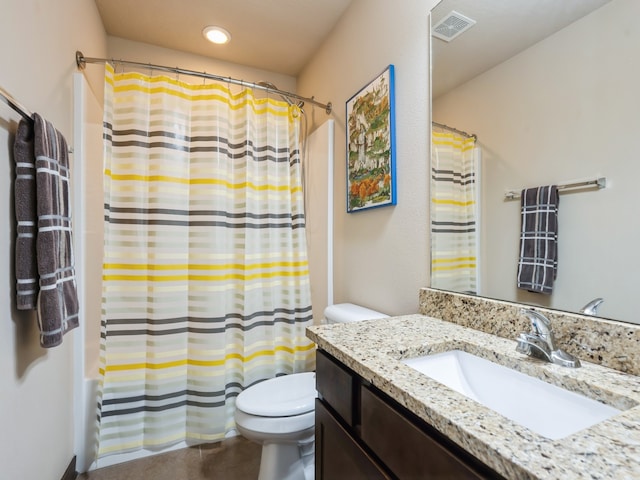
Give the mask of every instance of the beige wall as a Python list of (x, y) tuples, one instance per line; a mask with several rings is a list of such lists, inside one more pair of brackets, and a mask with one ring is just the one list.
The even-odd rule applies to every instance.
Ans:
[[(296, 79), (290, 76), (253, 68), (169, 49), (139, 42), (132, 41), (117, 37), (108, 36), (108, 58), (127, 60), (144, 63), (150, 63), (158, 65), (177, 66), (184, 69), (210, 73), (227, 77), (228, 76), (250, 82), (269, 81), (276, 85), (279, 89), (294, 92), (296, 91)], [(185, 76), (183, 80), (189, 82), (200, 82), (196, 77)], [(241, 87), (231, 86), (232, 89)], [(93, 56), (86, 52), (87, 56)]]
[[(332, 118), (336, 119), (335, 174), (335, 301), (350, 301), (393, 314), (417, 311), (417, 290), (427, 284), (428, 258), (427, 216), (428, 34), (428, 11), (437, 0), (403, 1), (402, 6), (383, 0), (355, 0), (333, 33), (298, 80), (298, 92), (335, 103)], [(90, 57), (110, 57), (180, 66), (253, 80), (269, 80), (282, 89), (295, 91), (297, 79), (111, 37), (108, 41), (93, 2), (75, 0), (41, 1), (5, 2), (0, 20), (0, 57), (3, 61), (0, 84), (31, 109), (50, 119), (72, 144), (72, 78), (75, 49)], [(5, 374), (0, 377), (0, 411), (2, 426), (0, 437), (0, 461), (2, 475), (8, 478), (59, 479), (73, 455), (72, 339), (76, 333), (69, 334), (61, 347), (46, 351), (39, 347), (34, 315), (14, 311), (13, 247), (15, 228), (5, 228), (0, 235), (1, 264), (4, 317), (0, 333), (0, 354)], [(346, 215), (344, 102), (389, 64), (396, 65), (396, 94), (398, 205)], [(13, 224), (12, 184), (13, 160), (10, 149), (19, 116), (0, 103), (1, 172), (5, 223)], [(86, 72), (97, 98), (102, 98), (101, 67), (88, 65)], [(326, 120), (325, 112), (310, 108), (310, 130)]]
[[(482, 257), (483, 269), (481, 293), (486, 296), (576, 311), (595, 296), (606, 298), (599, 312), (607, 317), (632, 321), (640, 321), (633, 299), (637, 294), (635, 275), (640, 268), (640, 256), (632, 254), (640, 243), (640, 230), (635, 212), (640, 168), (632, 142), (637, 136), (638, 121), (637, 80), (640, 76), (638, 49), (640, 33), (635, 21), (640, 14), (640, 3), (635, 0), (616, 0), (504, 63), (434, 101), (433, 120), (477, 134), (483, 151), (482, 189)], [(552, 296), (532, 294), (516, 289), (516, 279), (520, 224), (519, 201), (504, 201), (505, 190), (578, 180), (601, 175), (607, 176), (610, 185), (606, 190), (562, 194), (559, 207), (559, 271)]]
[[(4, 103), (0, 103), (0, 147), (1, 216), (4, 226), (0, 231), (0, 290), (2, 294), (0, 321), (0, 363), (2, 367), (0, 384), (0, 478), (56, 480), (62, 476), (73, 455), (73, 341), (75, 333), (69, 333), (61, 346), (48, 350), (39, 348), (38, 333), (34, 314), (15, 311), (14, 294), (13, 248), (15, 235), (12, 190), (14, 171), (11, 147), (19, 116)], [(52, 122), (72, 144), (72, 75), (75, 70), (75, 49), (85, 49), (95, 55), (104, 55), (106, 51), (106, 37), (94, 3), (86, 0), (60, 0), (52, 1), (32, 0), (11, 1), (3, 0), (0, 18), (0, 84), (28, 109), (39, 113)]]
[[(354, 0), (328, 39), (298, 78), (298, 94), (315, 96), (322, 102), (331, 101), (335, 107), (331, 116), (336, 122), (334, 192), (334, 296), (335, 302), (352, 302), (390, 314), (418, 312), (418, 288), (428, 285), (428, 123), (429, 11), (437, 1), (409, 0), (394, 2), (383, 0)], [(396, 131), (397, 175), (398, 205), (346, 214), (345, 102), (389, 65), (395, 65)], [(323, 110), (315, 108), (310, 111), (311, 129), (323, 123), (327, 117)]]

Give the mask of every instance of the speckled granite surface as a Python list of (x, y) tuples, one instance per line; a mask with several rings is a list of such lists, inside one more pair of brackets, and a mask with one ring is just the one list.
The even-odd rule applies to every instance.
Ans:
[[(323, 349), (413, 412), (496, 471), (511, 479), (640, 479), (640, 378), (595, 364), (584, 362), (581, 369), (569, 369), (525, 357), (515, 351), (515, 341), (423, 315), (410, 315), (347, 324), (314, 326), (307, 329), (307, 335)], [(624, 411), (605, 421), (560, 440), (550, 440), (531, 431), (401, 363), (401, 359), (451, 349), (461, 349), (612, 405)]]
[[(563, 350), (584, 360), (636, 375), (640, 375), (640, 325), (614, 321), (538, 307), (533, 308), (542, 313), (550, 320), (558, 344)], [(441, 319), (509, 339), (515, 339), (519, 333), (530, 329), (528, 321), (520, 315), (522, 304), (501, 301), (468, 295), (425, 288), (419, 294), (419, 313)]]

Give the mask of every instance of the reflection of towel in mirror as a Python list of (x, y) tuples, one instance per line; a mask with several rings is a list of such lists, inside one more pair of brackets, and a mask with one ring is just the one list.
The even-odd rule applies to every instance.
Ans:
[(553, 185), (534, 188), (524, 189), (521, 194), (521, 220), (520, 255), (518, 266), (517, 287), (528, 291), (548, 294), (552, 293), (553, 283), (557, 275), (558, 207), (559, 199), (557, 186)]
[(36, 174), (37, 231), (36, 250), (40, 289), (37, 308), (40, 331), (40, 342), (43, 347), (51, 347), (61, 344), (64, 333), (78, 326), (78, 302), (74, 266), (71, 220), (68, 148), (65, 138), (53, 126), (38, 114), (34, 114), (34, 147)]

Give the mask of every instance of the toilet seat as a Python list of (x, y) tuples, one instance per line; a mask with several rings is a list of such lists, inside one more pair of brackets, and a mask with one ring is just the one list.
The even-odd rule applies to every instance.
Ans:
[(240, 393), (235, 401), (237, 409), (247, 414), (265, 417), (282, 417), (302, 415), (309, 412), (313, 412), (315, 400), (317, 395), (315, 387), (315, 372), (310, 372), (301, 373), (282, 376), (266, 380), (254, 385)]
[[(237, 426), (241, 434), (250, 438), (259, 438), (263, 440), (268, 437), (275, 436), (281, 441), (289, 441), (293, 440), (298, 441), (304, 440), (309, 441), (310, 439), (305, 437), (312, 437), (314, 433), (315, 413), (314, 411), (309, 412), (299, 415), (279, 417), (272, 417), (258, 416), (247, 414), (236, 408), (234, 417)], [(303, 437), (299, 437), (303, 431), (307, 431)]]

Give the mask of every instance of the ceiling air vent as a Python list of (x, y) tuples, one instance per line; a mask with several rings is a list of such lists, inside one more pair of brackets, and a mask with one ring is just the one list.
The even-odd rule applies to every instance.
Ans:
[(432, 36), (447, 42), (450, 41), (474, 25), (477, 22), (455, 11), (452, 11), (435, 25), (432, 28)]

